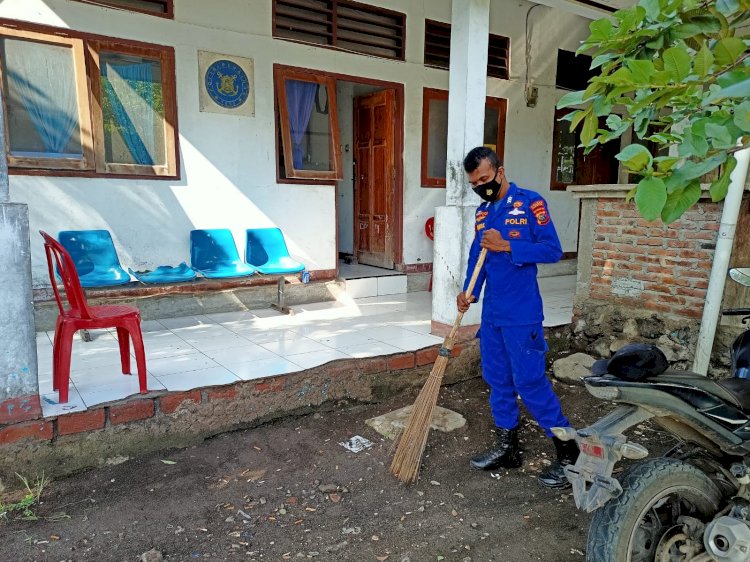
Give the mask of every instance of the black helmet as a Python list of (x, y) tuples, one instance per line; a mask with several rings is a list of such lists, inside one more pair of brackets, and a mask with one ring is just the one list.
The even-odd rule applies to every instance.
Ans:
[(591, 369), (592, 374), (597, 375), (610, 374), (622, 379), (632, 381), (642, 380), (663, 373), (669, 366), (668, 360), (662, 351), (655, 345), (642, 343), (627, 344), (613, 354), (611, 358), (598, 360), (593, 365)]

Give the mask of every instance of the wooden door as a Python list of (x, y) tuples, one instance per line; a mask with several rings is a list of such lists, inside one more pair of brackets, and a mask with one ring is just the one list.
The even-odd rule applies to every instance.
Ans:
[(395, 173), (394, 102), (394, 90), (384, 90), (376, 93), (355, 98), (354, 109), (355, 165), (354, 228), (355, 251), (359, 263), (394, 269), (394, 208), (396, 171)]

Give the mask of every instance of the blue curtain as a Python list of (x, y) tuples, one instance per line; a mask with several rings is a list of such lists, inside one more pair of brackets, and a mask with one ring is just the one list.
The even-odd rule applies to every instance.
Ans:
[[(78, 110), (72, 60), (70, 50), (64, 47), (36, 44), (24, 41), (5, 40), (5, 53), (9, 86), (16, 91), (48, 156), (64, 156), (72, 137), (78, 129)], [(80, 145), (71, 149), (80, 152)]]
[(306, 82), (295, 80), (286, 80), (286, 89), (287, 105), (289, 117), (289, 123), (293, 145), (293, 168), (299, 170), (303, 169), (303, 157), (304, 153), (302, 145), (302, 141), (308, 126), (313, 107), (318, 86), (317, 83)]
[(118, 65), (106, 63), (102, 65), (102, 88), (109, 99), (118, 128), (135, 164), (144, 165), (153, 165), (155, 149), (154, 142), (154, 88), (152, 63)]

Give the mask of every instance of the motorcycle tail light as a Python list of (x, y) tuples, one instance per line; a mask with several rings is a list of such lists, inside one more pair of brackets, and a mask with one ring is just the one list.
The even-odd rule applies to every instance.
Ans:
[(580, 443), (580, 451), (588, 455), (599, 458), (604, 458), (604, 449), (601, 445), (597, 445), (584, 441)]

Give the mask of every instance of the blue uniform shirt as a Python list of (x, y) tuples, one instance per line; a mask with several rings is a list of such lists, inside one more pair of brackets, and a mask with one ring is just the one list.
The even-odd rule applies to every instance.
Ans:
[(536, 192), (520, 188), (511, 182), (510, 187), (503, 200), (492, 203), (481, 203), (476, 212), (475, 237), (469, 254), (465, 291), (481, 250), (480, 243), (485, 230), (495, 229), (510, 243), (511, 252), (495, 252), (489, 251), (473, 292), (478, 301), (483, 286), (485, 287), (482, 317), (482, 325), (507, 326), (540, 323), (543, 319), (543, 307), (537, 281), (537, 263), (554, 263), (562, 258), (562, 248), (544, 199)]

